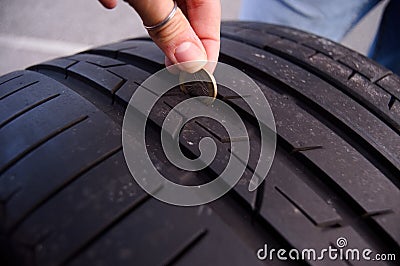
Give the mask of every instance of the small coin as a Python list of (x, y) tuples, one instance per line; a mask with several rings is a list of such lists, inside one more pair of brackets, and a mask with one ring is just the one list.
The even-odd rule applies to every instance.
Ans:
[(214, 76), (205, 69), (202, 69), (197, 72), (193, 73), (181, 72), (179, 78), (180, 83), (180, 87), (183, 92), (192, 96), (206, 96), (210, 97), (214, 100), (217, 95), (217, 87), (216, 82)]

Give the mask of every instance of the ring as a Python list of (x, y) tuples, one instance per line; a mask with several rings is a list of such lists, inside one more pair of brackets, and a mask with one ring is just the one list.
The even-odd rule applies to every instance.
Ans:
[(172, 10), (169, 14), (164, 20), (157, 24), (152, 26), (147, 26), (143, 24), (146, 30), (150, 31), (155, 30), (162, 27), (163, 26), (171, 20), (175, 14), (177, 10), (177, 2), (174, 0), (174, 6)]

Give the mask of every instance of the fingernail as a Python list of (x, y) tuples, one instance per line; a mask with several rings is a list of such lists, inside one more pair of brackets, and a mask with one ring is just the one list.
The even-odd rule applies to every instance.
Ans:
[(198, 61), (196, 62), (186, 63), (181, 65), (182, 69), (183, 67), (185, 71), (191, 72), (195, 72), (199, 70), (207, 63), (206, 60), (206, 55), (203, 50), (202, 50), (196, 45), (190, 42), (184, 42), (177, 47), (175, 51), (175, 57), (178, 62), (181, 63), (192, 61)]
[(202, 50), (196, 45), (190, 42), (184, 42), (177, 47), (175, 51), (175, 58), (176, 58), (178, 62), (183, 62), (201, 60), (206, 60), (206, 56), (203, 50)]

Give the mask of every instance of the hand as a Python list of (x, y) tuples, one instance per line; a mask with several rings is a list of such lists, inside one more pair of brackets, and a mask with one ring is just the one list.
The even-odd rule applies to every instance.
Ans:
[[(174, 17), (165, 25), (159, 29), (153, 31), (149, 31), (149, 35), (160, 48), (166, 56), (166, 65), (169, 66), (173, 64), (199, 60), (217, 62), (220, 48), (220, 32), (221, 6), (219, 0), (177, 0), (178, 6), (179, 7)], [(144, 24), (149, 26), (154, 25), (164, 20), (172, 10), (174, 4), (172, 0), (128, 0), (127, 2), (137, 11)], [(202, 68), (205, 64), (189, 64), (184, 70), (192, 73), (197, 71)], [(114, 8), (117, 4), (117, 0), (98, 0), (107, 8)]]

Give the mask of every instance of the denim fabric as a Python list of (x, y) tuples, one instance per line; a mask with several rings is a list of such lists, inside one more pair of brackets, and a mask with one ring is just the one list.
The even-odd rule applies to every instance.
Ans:
[[(344, 36), (358, 23), (360, 19), (370, 11), (381, 0), (336, 0), (332, 1), (326, 0), (242, 0), (242, 6), (240, 16), (240, 20), (253, 21), (260, 21), (269, 23), (289, 26), (300, 29), (320, 35), (335, 41), (341, 41)], [(400, 0), (391, 0), (387, 6), (384, 13), (381, 24), (368, 56), (400, 75), (400, 34)]]
[(400, 0), (391, 0), (387, 6), (384, 12), (380, 26), (373, 45), (372, 46), (369, 53), (369, 56), (395, 73), (400, 75), (400, 7)]
[(257, 21), (261, 21), (276, 24), (289, 26), (317, 34), (328, 38), (335, 41), (340, 41), (349, 30), (371, 9), (380, 1), (378, 0), (335, 0), (331, 1), (327, 0), (242, 0), (242, 6), (240, 16), (240, 20)]

